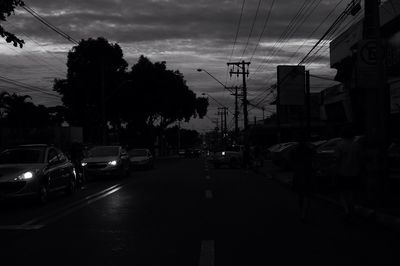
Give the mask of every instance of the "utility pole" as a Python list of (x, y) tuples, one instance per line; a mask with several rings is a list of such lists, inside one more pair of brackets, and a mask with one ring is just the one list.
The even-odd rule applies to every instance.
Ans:
[(101, 82), (101, 140), (103, 145), (105, 145), (107, 141), (107, 129), (106, 110), (106, 106), (105, 87), (105, 66), (104, 57), (102, 54), (100, 59), (101, 61), (101, 72), (100, 76)]
[(221, 143), (225, 142), (224, 141), (224, 111), (223, 113), (224, 107), (219, 107), (218, 110), (218, 115), (220, 115), (220, 120), (221, 136)]
[[(357, 51), (358, 55), (357, 59), (357, 84), (365, 93), (365, 119), (366, 139), (367, 149), (366, 154), (368, 159), (367, 168), (367, 177), (370, 182), (375, 183), (373, 186), (381, 188), (386, 178), (388, 173), (387, 169), (386, 150), (388, 139), (388, 122), (389, 110), (388, 89), (385, 83), (384, 49), (380, 34), (380, 25), (379, 0), (365, 0), (365, 14), (363, 34), (363, 40), (359, 43)], [(372, 195), (378, 196), (375, 191)]]
[[(233, 69), (230, 70), (230, 74), (232, 77), (232, 74), (236, 74), (237, 76), (242, 75), (243, 89), (242, 87), (243, 93), (243, 106), (244, 124), (244, 128), (246, 132), (248, 128), (248, 116), (247, 103), (248, 105), (247, 96), (246, 76), (248, 77), (249, 74), (248, 67), (250, 64), (250, 62), (245, 62), (244, 60), (240, 62), (228, 62), (227, 65), (229, 66), (233, 65)], [(235, 69), (236, 66), (236, 71)]]
[(235, 137), (237, 137), (239, 132), (238, 121), (239, 115), (238, 98), (238, 88), (239, 87), (235, 86), (235, 95), (234, 93), (235, 99), (235, 111), (234, 115), (235, 123)]
[(305, 73), (306, 80), (305, 81), (305, 99), (306, 127), (306, 136), (308, 141), (310, 141), (311, 133), (311, 111), (310, 87), (310, 72), (308, 69)]
[(224, 112), (224, 135), (226, 138), (227, 134), (227, 112), (228, 108), (226, 107), (223, 108)]
[[(246, 169), (250, 164), (250, 155), (249, 142), (248, 119), (248, 111), (247, 107), (248, 103), (247, 99), (247, 95), (246, 76), (248, 77), (249, 73), (248, 66), (249, 68), (250, 62), (246, 62), (243, 60), (240, 62), (229, 62), (227, 63), (228, 67), (233, 65), (233, 67), (230, 71), (230, 76), (232, 76), (232, 74), (236, 74), (237, 76), (242, 75), (242, 81), (243, 85), (242, 89), (243, 101), (243, 105), (244, 127), (245, 137), (244, 140), (243, 164), (243, 165)], [(235, 69), (236, 66), (236, 71)]]

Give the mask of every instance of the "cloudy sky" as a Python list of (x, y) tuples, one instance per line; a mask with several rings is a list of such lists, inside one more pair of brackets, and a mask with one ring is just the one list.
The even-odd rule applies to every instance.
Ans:
[[(241, 85), (241, 80), (235, 76), (229, 78), (227, 62), (245, 60), (251, 62), (249, 71), (248, 86), (250, 100), (266, 108), (266, 117), (274, 108), (268, 104), (274, 96), (267, 90), (276, 81), (276, 66), (280, 64), (297, 64), (345, 8), (351, 0), (308, 0), (304, 1), (282, 0), (154, 0), (26, 0), (26, 4), (53, 24), (77, 40), (102, 36), (122, 47), (125, 58), (132, 67), (142, 53), (153, 61), (166, 61), (168, 68), (181, 70), (190, 88), (198, 94), (207, 93), (211, 99), (208, 118), (193, 121), (185, 126), (203, 131), (214, 127), (211, 121), (217, 117), (217, 101), (234, 110), (234, 98), (218, 83), (204, 72), (199, 72), (195, 70), (202, 67), (227, 86)], [(1, 76), (27, 83), (38, 89), (35, 93), (27, 89), (12, 87), (16, 91), (31, 94), (35, 102), (50, 106), (59, 104), (60, 100), (55, 96), (42, 93), (38, 90), (52, 90), (52, 82), (54, 78), (64, 78), (66, 73), (66, 55), (73, 45), (46, 27), (22, 9), (18, 9), (15, 15), (2, 25), (8, 30), (15, 33), (27, 42), (22, 49), (16, 48), (0, 39), (0, 70)], [(336, 71), (329, 68), (329, 51), (327, 42), (324, 47), (319, 47), (317, 55), (306, 66), (312, 74), (333, 78)], [(312, 78), (312, 90), (316, 91), (336, 83), (331, 81)], [(262, 118), (262, 111), (256, 108), (250, 110), (249, 121)], [(354, 19), (350, 17), (342, 24), (343, 28)], [(0, 83), (0, 89), (10, 88), (4, 83)], [(233, 125), (231, 115), (229, 115), (228, 125)]]

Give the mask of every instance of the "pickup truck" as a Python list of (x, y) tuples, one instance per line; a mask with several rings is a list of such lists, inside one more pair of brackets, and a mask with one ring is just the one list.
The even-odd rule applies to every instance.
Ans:
[(219, 168), (223, 165), (226, 165), (233, 168), (239, 166), (241, 166), (243, 161), (243, 154), (244, 146), (238, 145), (234, 145), (236, 146), (230, 146), (220, 151), (215, 152), (214, 156), (212, 161), (214, 168)]

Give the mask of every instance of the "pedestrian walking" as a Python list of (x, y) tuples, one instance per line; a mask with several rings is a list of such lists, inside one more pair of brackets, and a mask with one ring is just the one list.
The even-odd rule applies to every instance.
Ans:
[(293, 187), (295, 191), (298, 195), (298, 201), (301, 213), (301, 219), (304, 220), (306, 219), (310, 206), (310, 200), (314, 185), (314, 171), (312, 166), (313, 162), (314, 150), (309, 142), (306, 141), (306, 137), (304, 132), (300, 132), (298, 139), (298, 143), (296, 147), (292, 152), (293, 168), (294, 172), (293, 177)]
[(345, 127), (342, 131), (342, 140), (337, 145), (335, 149), (336, 170), (337, 172), (335, 176), (336, 178), (335, 182), (338, 190), (340, 199), (347, 217), (351, 217), (354, 213), (354, 199), (355, 193), (360, 183), (360, 176), (362, 168), (362, 152), (361, 145), (355, 141), (355, 135), (352, 127)]

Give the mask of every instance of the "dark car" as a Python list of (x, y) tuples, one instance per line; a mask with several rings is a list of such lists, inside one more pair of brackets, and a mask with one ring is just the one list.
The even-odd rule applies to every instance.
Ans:
[(90, 179), (95, 176), (110, 176), (121, 177), (128, 176), (130, 171), (130, 165), (129, 156), (125, 149), (120, 146), (95, 146), (88, 151), (86, 157), (82, 161), (83, 172), (85, 176), (86, 180)]
[(133, 149), (128, 151), (131, 167), (136, 169), (141, 168), (149, 169), (154, 168), (154, 159), (149, 149)]
[(76, 182), (76, 174), (72, 164), (60, 150), (52, 146), (46, 145), (25, 145), (7, 149), (0, 153), (0, 196), (7, 198), (24, 197), (32, 196), (37, 198), (41, 203), (45, 203), (48, 199), (49, 193), (61, 190), (71, 193), (75, 192)]

